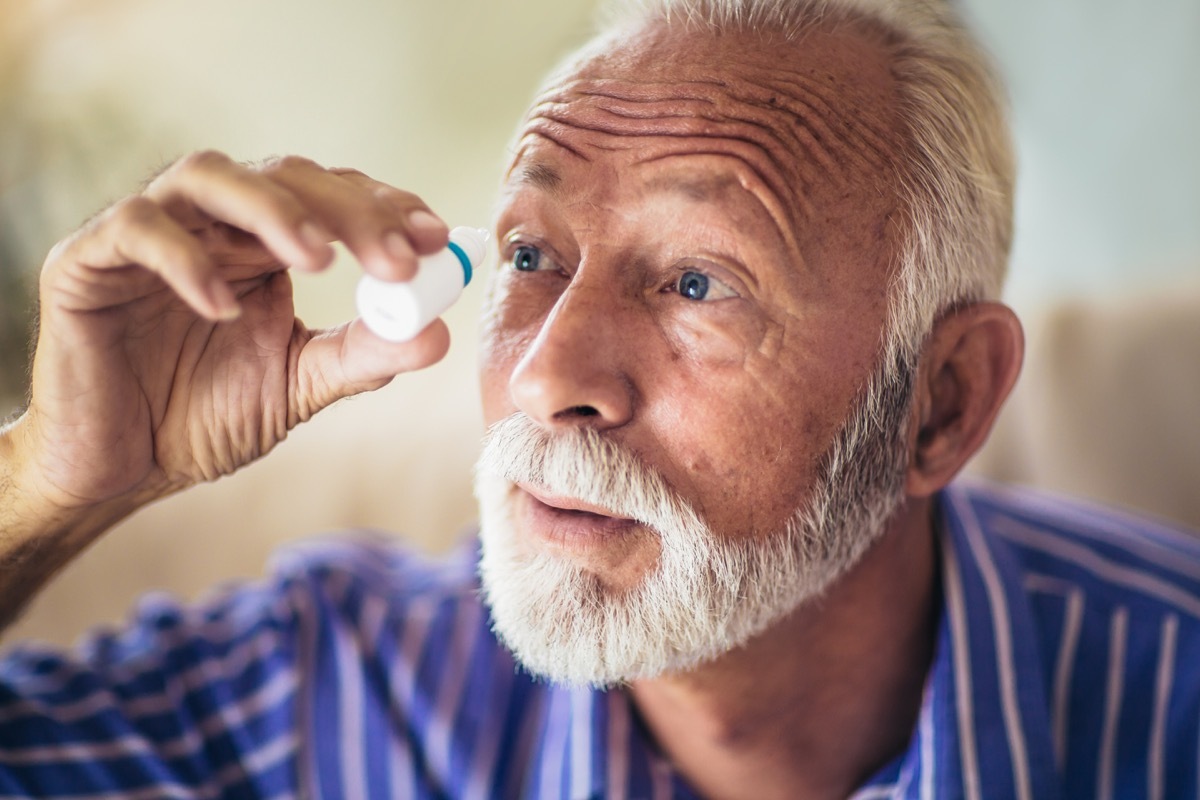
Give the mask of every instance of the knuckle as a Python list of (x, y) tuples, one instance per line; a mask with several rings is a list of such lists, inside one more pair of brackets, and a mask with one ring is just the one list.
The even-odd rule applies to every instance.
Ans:
[(136, 230), (143, 228), (152, 222), (161, 212), (157, 204), (142, 195), (134, 195), (117, 202), (104, 213), (102, 222), (107, 227), (115, 229), (118, 233)]
[(313, 160), (304, 157), (295, 155), (285, 155), (268, 159), (261, 165), (261, 171), (265, 174), (290, 173), (305, 172), (321, 168)]
[(372, 189), (371, 196), (374, 213), (379, 216), (383, 224), (394, 224), (396, 216), (404, 216), (419, 208), (425, 208), (424, 204), (415, 194), (381, 184)]
[(353, 181), (372, 181), (372, 179), (365, 173), (355, 168), (341, 167), (336, 168), (331, 168), (329, 172), (343, 178)]
[(381, 184), (374, 189), (372, 194), (379, 200), (394, 206), (408, 208), (415, 206), (422, 205), (419, 199), (413, 194), (387, 185)]
[(176, 161), (169, 171), (178, 172), (203, 172), (218, 168), (226, 167), (232, 163), (232, 159), (222, 152), (211, 149), (206, 149), (193, 152)]

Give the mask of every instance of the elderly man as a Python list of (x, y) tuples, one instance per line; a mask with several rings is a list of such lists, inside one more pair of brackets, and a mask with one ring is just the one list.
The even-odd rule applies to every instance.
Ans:
[[(582, 798), (1195, 797), (1200, 684), (1186, 665), (1200, 663), (1200, 549), (1173, 533), (1120, 517), (951, 481), (984, 439), (1020, 368), (1022, 329), (997, 297), (1010, 236), (1012, 162), (996, 91), (974, 46), (947, 10), (926, 2), (665, 0), (629, 10), (551, 78), (522, 125), (495, 226), (502, 257), (490, 289), (483, 335), (482, 399), (490, 427), (477, 472), (482, 547), (434, 565), (377, 542), (345, 541), (291, 551), (263, 584), (230, 590), (195, 609), (151, 605), (127, 632), (99, 638), (70, 657), (18, 651), (5, 662), (0, 717), (0, 794), (147, 797), (481, 797)], [(359, 323), (313, 332), (294, 319), (288, 270), (321, 270), (340, 239), (376, 277), (402, 281), (448, 238), (445, 226), (415, 197), (359, 174), (288, 157), (254, 169), (206, 152), (182, 160), (53, 250), (44, 269), (31, 405), (0, 438), (5, 611), (10, 617), (43, 580), (114, 522), (152, 499), (237, 470), (329, 403), (440, 359), (449, 341), (440, 321), (408, 344), (386, 344)]]

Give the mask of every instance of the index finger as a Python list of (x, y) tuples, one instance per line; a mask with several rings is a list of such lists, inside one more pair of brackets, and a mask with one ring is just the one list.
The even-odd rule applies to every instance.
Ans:
[(327, 224), (361, 264), (365, 271), (383, 280), (407, 280), (415, 274), (418, 254), (433, 252), (445, 246), (448, 240), (448, 229), (417, 196), (375, 180), (356, 170), (327, 170), (303, 159), (288, 157), (268, 165), (266, 174), (290, 191)]
[(254, 235), (281, 263), (310, 270), (323, 268), (332, 261), (333, 253), (329, 245), (334, 236), (315, 214), (287, 189), (260, 173), (214, 151), (203, 151), (181, 159), (154, 179), (145, 190), (144, 195), (160, 204), (167, 213), (186, 224), (197, 217), (197, 212), (205, 218), (228, 224)]

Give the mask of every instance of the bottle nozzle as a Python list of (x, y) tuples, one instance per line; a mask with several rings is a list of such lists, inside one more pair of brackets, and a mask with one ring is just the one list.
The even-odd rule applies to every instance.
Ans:
[(478, 268), (486, 256), (487, 244), (490, 237), (487, 229), (464, 226), (460, 226), (453, 229), (450, 233), (450, 241), (461, 249), (469, 261), (473, 271)]

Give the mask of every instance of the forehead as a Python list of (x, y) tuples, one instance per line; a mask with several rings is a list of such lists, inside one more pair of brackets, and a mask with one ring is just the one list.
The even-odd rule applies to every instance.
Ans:
[(682, 155), (724, 156), (727, 176), (693, 176), (693, 186), (735, 179), (778, 205), (791, 228), (852, 198), (854, 206), (891, 206), (890, 178), (897, 156), (893, 87), (884, 50), (866, 31), (810, 31), (792, 40), (749, 32), (718, 33), (654, 22), (598, 42), (582, 58), (556, 76), (533, 105), (520, 132), (509, 178), (545, 189), (562, 189), (562, 171), (552, 163), (598, 164), (614, 169), (655, 165)]

